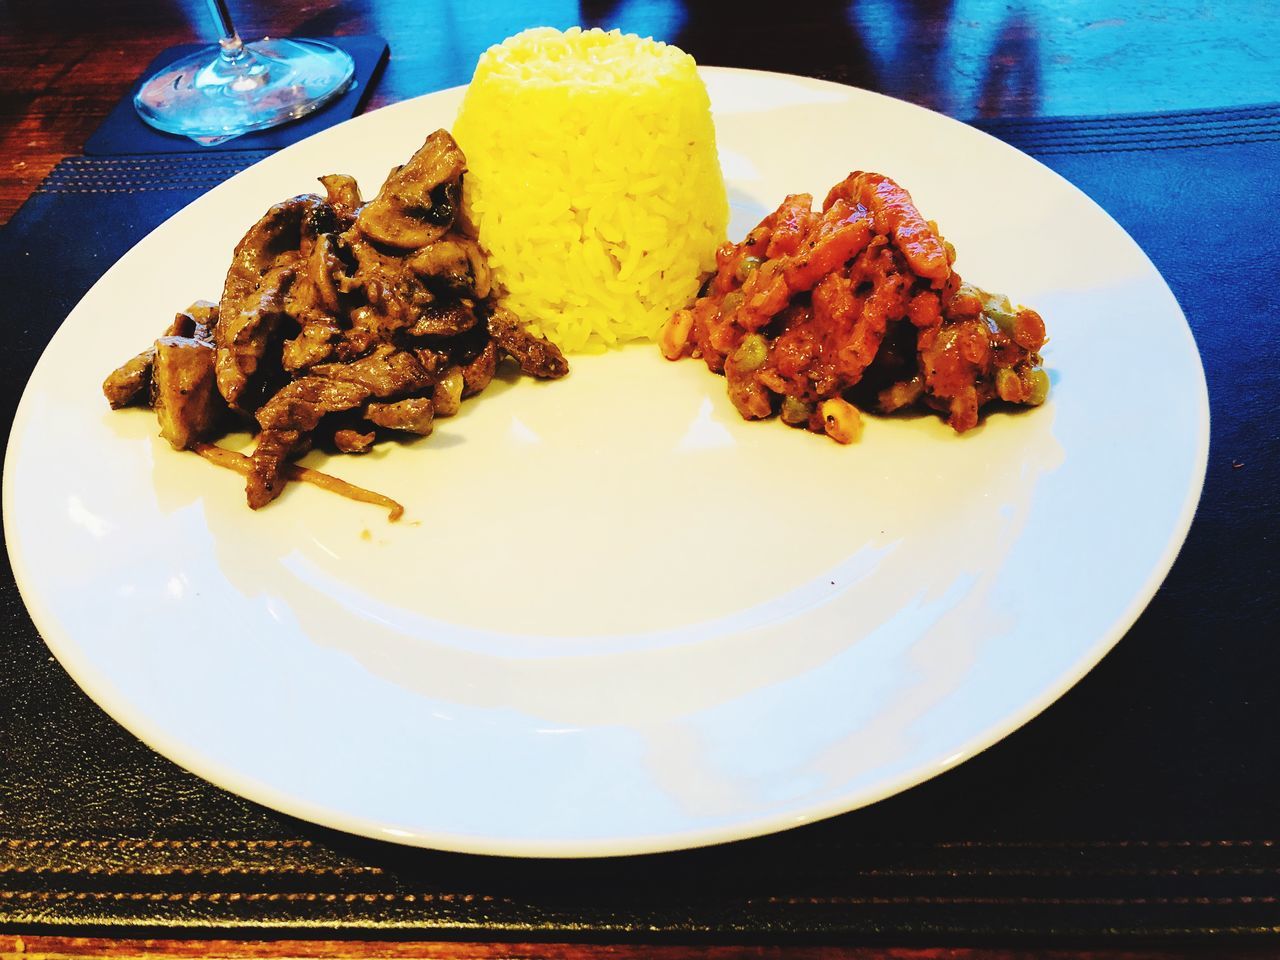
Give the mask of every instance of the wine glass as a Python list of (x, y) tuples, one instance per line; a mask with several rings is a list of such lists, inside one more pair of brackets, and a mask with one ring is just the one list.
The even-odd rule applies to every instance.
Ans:
[(343, 92), (354, 75), (354, 62), (345, 51), (322, 41), (306, 39), (265, 39), (248, 43), (241, 42), (224, 0), (206, 0), (222, 32), (220, 41), (166, 66), (145, 81), (133, 100), (141, 119), (162, 131), (183, 135), (207, 146), (256, 130), (265, 129), (308, 114)]

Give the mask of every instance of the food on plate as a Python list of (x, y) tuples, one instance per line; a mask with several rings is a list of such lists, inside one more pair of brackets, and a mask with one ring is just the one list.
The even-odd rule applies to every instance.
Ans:
[(715, 273), (691, 308), (675, 311), (660, 333), (659, 346), (667, 359), (695, 356), (726, 378), (729, 397), (744, 419), (762, 419), (778, 414), (785, 423), (825, 434), (845, 444), (857, 438), (861, 428), (859, 408), (888, 413), (920, 404), (943, 413), (957, 433), (976, 427), (980, 409), (992, 400), (1035, 406), (1045, 401), (1049, 384), (1039, 351), (1047, 339), (1041, 315), (964, 282), (952, 268), (956, 251), (917, 209), (907, 191), (884, 175), (857, 171), (831, 189), (817, 212), (810, 194), (790, 195), (738, 244), (726, 243), (717, 252)]
[(653, 337), (673, 310), (688, 303), (697, 292), (700, 276), (714, 268), (716, 247), (724, 240), (729, 213), (707, 93), (692, 58), (673, 46), (613, 31), (537, 28), (514, 36), (482, 54), (452, 131), (471, 162), (462, 197), (469, 217), (477, 225), (497, 283), (506, 290), (508, 307), (565, 350), (598, 349), (626, 341)]
[[(353, 455), (368, 451), (382, 433), (430, 434), (435, 416), (452, 416), (462, 400), (486, 389), (503, 357), (513, 358), (523, 372), (542, 379), (565, 376), (568, 365), (555, 345), (529, 331), (498, 298), (473, 229), (458, 212), (466, 159), (449, 132), (439, 130), (404, 164), (394, 169), (374, 199), (364, 202), (354, 178), (335, 174), (320, 178), (327, 196), (300, 195), (272, 206), (236, 246), (219, 303), (199, 301), (177, 316), (156, 342), (108, 376), (102, 388), (113, 408), (144, 402), (155, 409), (163, 436), (176, 449), (190, 449), (245, 474), (248, 504), (256, 509), (276, 498), (290, 478), (308, 480), (350, 496), (397, 508), (395, 502), (290, 463), (316, 443)], [(209, 441), (242, 424), (252, 426), (257, 440), (248, 459), (212, 446)]]
[[(155, 410), (165, 440), (246, 476), (246, 499), (255, 510), (276, 498), (289, 480), (305, 481), (400, 512), (396, 502), (292, 462), (316, 444), (344, 453), (366, 453), (383, 434), (430, 434), (436, 417), (454, 414), (462, 400), (485, 389), (505, 357), (536, 378), (559, 378), (569, 370), (561, 350), (597, 349), (655, 335), (666, 358), (698, 357), (727, 380), (729, 397), (745, 419), (779, 418), (846, 443), (858, 438), (862, 408), (888, 412), (919, 405), (942, 411), (956, 432), (970, 430), (988, 402), (1044, 403), (1049, 383), (1039, 354), (1046, 332), (1039, 314), (963, 282), (952, 268), (956, 253), (898, 184), (881, 174), (856, 172), (832, 188), (817, 211), (809, 194), (790, 195), (738, 244), (724, 242), (728, 210), (707, 93), (692, 58), (672, 46), (614, 31), (537, 28), (508, 39), (482, 55), (451, 134), (440, 129), (365, 202), (355, 179), (337, 173), (321, 177), (325, 195), (298, 195), (272, 206), (236, 245), (219, 302), (198, 301), (179, 314), (154, 343), (108, 376), (102, 388), (113, 408), (144, 402)], [(242, 424), (256, 434), (247, 458), (213, 443)]]

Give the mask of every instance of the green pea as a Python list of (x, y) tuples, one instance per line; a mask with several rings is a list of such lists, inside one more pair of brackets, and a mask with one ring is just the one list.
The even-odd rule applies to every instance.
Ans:
[(734, 364), (740, 370), (745, 372), (754, 371), (764, 364), (768, 356), (768, 346), (763, 336), (756, 334), (749, 334), (743, 340), (733, 355)]
[(799, 398), (788, 395), (782, 401), (780, 416), (785, 423), (792, 425), (799, 425), (807, 423), (812, 413), (812, 407)]
[(916, 402), (924, 391), (924, 381), (922, 376), (918, 374), (912, 379), (895, 383), (878, 394), (877, 400), (881, 412), (890, 413), (900, 409)]
[(1039, 405), (1044, 403), (1047, 397), (1050, 385), (1049, 377), (1046, 371), (1037, 368), (1031, 371), (1029, 378), (1031, 382), (1031, 392), (1028, 402), (1032, 405)]
[(744, 282), (750, 274), (760, 267), (763, 261), (762, 258), (748, 255), (742, 258), (737, 266), (736, 273), (737, 278), (740, 282)]
[(997, 393), (1002, 400), (1016, 402), (1021, 396), (1023, 392), (1020, 377), (1010, 368), (1000, 368), (996, 371), (995, 382)]
[(989, 295), (984, 303), (983, 309), (986, 316), (991, 320), (1005, 333), (1012, 336), (1017, 313), (1008, 297)]

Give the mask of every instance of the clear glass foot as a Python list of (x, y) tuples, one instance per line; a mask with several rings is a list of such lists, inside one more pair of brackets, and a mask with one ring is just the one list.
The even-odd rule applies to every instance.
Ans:
[(167, 66), (145, 81), (135, 98), (135, 107), (144, 121), (162, 131), (182, 135), (207, 145), (228, 140), (248, 132), (268, 128), (307, 115), (346, 90), (354, 74), (354, 63), (344, 51), (321, 41), (302, 39), (266, 39), (243, 44), (235, 35)]

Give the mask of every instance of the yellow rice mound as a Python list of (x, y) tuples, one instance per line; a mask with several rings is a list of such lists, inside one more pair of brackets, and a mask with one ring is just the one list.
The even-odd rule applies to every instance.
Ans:
[(707, 94), (692, 58), (673, 46), (614, 31), (537, 28), (516, 35), (482, 54), (452, 132), (468, 159), (463, 201), (511, 310), (566, 351), (596, 350), (630, 340), (655, 337), (664, 320), (695, 297), (702, 273), (714, 269), (714, 250), (724, 239), (729, 212)]

